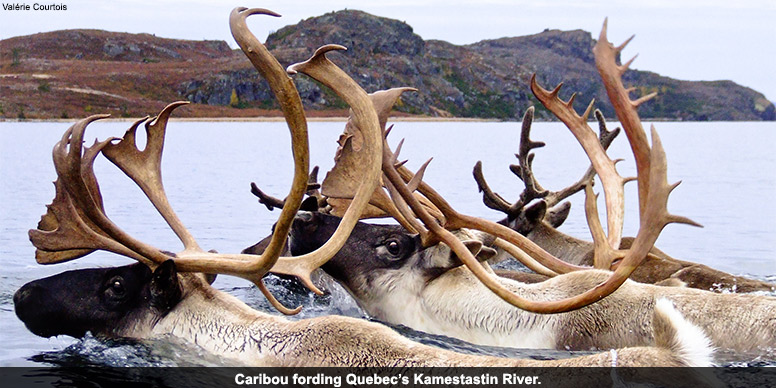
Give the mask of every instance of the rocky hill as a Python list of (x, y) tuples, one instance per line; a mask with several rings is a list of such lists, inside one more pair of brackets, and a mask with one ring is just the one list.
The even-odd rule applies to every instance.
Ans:
[[(527, 88), (530, 75), (535, 72), (541, 84), (548, 88), (564, 81), (566, 97), (575, 91), (580, 94), (578, 110), (591, 98), (596, 98), (597, 105), (609, 118), (613, 115), (595, 69), (591, 49), (595, 43), (589, 32), (547, 30), (535, 35), (484, 41), (464, 46), (433, 40), (425, 41), (405, 23), (357, 11), (347, 10), (322, 15), (279, 30), (269, 36), (266, 45), (284, 66), (304, 60), (320, 45), (336, 42), (349, 48), (347, 52), (331, 54), (331, 58), (368, 91), (400, 86), (415, 86), (420, 92), (405, 95), (400, 111), (418, 115), (517, 119), (529, 105), (538, 105)], [(68, 30), (0, 40), (0, 116), (8, 118), (26, 117), (33, 118), (81, 117), (89, 114), (106, 112), (121, 116), (139, 116), (154, 112), (170, 101), (186, 99), (195, 103), (181, 113), (191, 116), (229, 117), (279, 114), (267, 86), (240, 51), (232, 51), (225, 42), (171, 40), (144, 34), (126, 34), (92, 30)], [(776, 120), (774, 105), (757, 92), (729, 81), (699, 82), (680, 81), (643, 71), (630, 71), (625, 75), (626, 83), (637, 86), (639, 93), (659, 92), (658, 97), (640, 108), (641, 117), (689, 120)], [(303, 76), (298, 76), (295, 81), (306, 106), (319, 115), (342, 115), (347, 107), (332, 91)], [(550, 118), (548, 113), (540, 111), (538, 115)]]

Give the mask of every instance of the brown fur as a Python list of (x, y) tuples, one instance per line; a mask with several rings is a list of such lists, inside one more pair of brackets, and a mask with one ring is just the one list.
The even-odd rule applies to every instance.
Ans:
[[(776, 345), (776, 298), (757, 295), (712, 293), (692, 288), (673, 288), (626, 282), (620, 289), (597, 304), (589, 307), (602, 311), (585, 314), (567, 314), (568, 322), (563, 326), (577, 328), (557, 342), (578, 349), (592, 348), (593, 343), (602, 344), (610, 343), (619, 346), (644, 345), (644, 339), (651, 339), (655, 330), (653, 314), (655, 300), (662, 298), (670, 300), (688, 321), (700, 327), (711, 339), (714, 346), (723, 349), (731, 349), (741, 352), (770, 352)], [(586, 271), (548, 280), (545, 288), (553, 288), (552, 283), (563, 282), (567, 289), (564, 293), (572, 295), (590, 288), (606, 279), (608, 273), (601, 271)], [(564, 278), (571, 276), (573, 280)], [(594, 343), (593, 332), (596, 336)]]
[[(676, 279), (684, 283), (687, 287), (719, 292), (726, 290), (744, 293), (758, 291), (776, 291), (776, 285), (766, 282), (726, 273), (704, 265), (676, 259), (654, 247), (650, 250), (651, 255), (634, 271), (630, 278), (638, 282), (654, 284), (664, 282), (670, 279)], [(592, 265), (593, 251), (593, 244), (567, 235), (554, 228), (546, 222), (541, 222), (534, 227), (527, 237), (550, 253), (563, 260), (578, 265)], [(622, 238), (621, 249), (628, 249), (634, 240), (630, 237)], [(676, 285), (675, 280), (664, 284)]]
[[(463, 354), (419, 344), (400, 335), (391, 329), (380, 324), (343, 316), (328, 316), (293, 321), (254, 310), (232, 296), (213, 288), (197, 276), (183, 274), (181, 280), (186, 294), (179, 305), (152, 328), (144, 330), (136, 328), (134, 332), (124, 334), (139, 338), (153, 337), (166, 332), (194, 342), (207, 350), (247, 365), (270, 366), (406, 367), (423, 366), (515, 366), (519, 367), (540, 366), (589, 366), (612, 367), (612, 353), (608, 352), (558, 360), (513, 359)], [(678, 350), (673, 343), (658, 343), (658, 347), (636, 347), (617, 350), (617, 366), (686, 366), (687, 361), (677, 354)], [(215, 321), (219, 330), (212, 330)]]

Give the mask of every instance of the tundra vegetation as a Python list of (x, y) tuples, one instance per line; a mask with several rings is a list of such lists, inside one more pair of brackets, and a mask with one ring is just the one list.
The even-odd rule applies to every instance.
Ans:
[[(13, 296), (17, 314), (35, 334), (80, 336), (89, 331), (104, 337), (156, 338), (167, 334), (189, 341), (220, 356), (246, 365), (290, 366), (709, 366), (711, 348), (704, 332), (680, 314), (681, 300), (658, 297), (642, 307), (650, 322), (643, 332), (650, 340), (601, 353), (559, 360), (527, 360), (467, 355), (415, 343), (380, 324), (336, 315), (295, 321), (253, 310), (237, 299), (208, 285), (214, 274), (234, 275), (253, 282), (277, 310), (288, 315), (300, 310), (281, 305), (267, 289), (262, 279), (269, 272), (295, 277), (317, 294), (322, 292), (311, 281), (311, 273), (351, 247), (357, 247), (360, 217), (389, 214), (405, 229), (396, 240), (384, 240), (376, 255), (387, 260), (409, 252), (407, 245), (431, 254), (409, 255), (427, 271), (415, 276), (445, 275), (453, 270), (476, 280), (475, 284), (510, 311), (544, 314), (582, 311), (623, 294), (632, 283), (626, 279), (648, 255), (662, 228), (670, 222), (694, 223), (666, 211), (666, 199), (675, 186), (666, 183), (666, 158), (654, 127), (650, 147), (634, 109), (649, 98), (630, 101), (619, 77), (628, 67), (615, 65), (614, 57), (623, 48), (610, 45), (602, 32), (602, 73), (613, 100), (637, 160), (641, 227), (630, 248), (620, 251), (622, 179), (586, 121), (593, 105), (581, 116), (571, 109), (572, 102), (557, 99), (558, 88), (548, 92), (532, 82), (533, 93), (549, 109), (555, 111), (578, 138), (603, 182), (608, 212), (608, 237), (598, 221), (593, 191), (588, 184), (588, 220), (594, 237), (594, 268), (564, 262), (510, 227), (456, 212), (443, 197), (421, 179), (428, 162), (415, 174), (407, 169), (387, 144), (387, 113), (400, 95), (412, 88), (400, 88), (369, 95), (343, 71), (325, 57), (328, 52), (345, 48), (337, 45), (322, 46), (309, 60), (283, 68), (246, 27), (246, 17), (256, 14), (278, 16), (269, 10), (236, 8), (230, 16), (230, 28), (241, 49), (271, 87), (290, 129), (295, 166), (293, 183), (272, 234), (259, 253), (223, 254), (204, 251), (171, 208), (162, 184), (161, 161), (167, 124), (172, 111), (186, 103), (171, 103), (157, 117), (137, 120), (121, 138), (111, 138), (83, 146), (86, 126), (106, 115), (89, 116), (70, 127), (54, 147), (53, 158), (57, 174), (55, 198), (30, 236), (39, 264), (53, 264), (75, 259), (101, 249), (139, 261), (126, 267), (72, 271), (28, 283)], [(315, 215), (298, 212), (305, 192), (310, 191), (307, 125), (300, 97), (289, 75), (303, 73), (334, 91), (351, 108), (351, 115), (340, 143), (335, 165), (320, 187), (331, 213), (340, 216), (322, 239), (306, 226)], [(107, 158), (136, 183), (182, 242), (184, 249), (176, 254), (148, 245), (125, 232), (108, 218), (92, 164), (100, 154)], [(494, 275), (481, 256), (489, 256), (491, 243), (517, 256), (526, 266), (553, 278), (540, 284), (554, 291), (544, 295), (525, 293)], [(412, 279), (393, 279), (397, 293), (407, 293)], [(142, 124), (146, 133), (146, 145), (140, 150), (135, 139)], [(291, 229), (295, 229), (290, 246), (297, 256), (282, 256)], [(298, 245), (315, 244), (301, 253)], [(592, 317), (605, 323), (607, 317)]]

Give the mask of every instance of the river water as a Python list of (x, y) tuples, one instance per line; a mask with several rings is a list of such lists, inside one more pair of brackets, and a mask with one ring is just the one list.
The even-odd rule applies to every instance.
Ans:
[[(656, 246), (677, 258), (699, 262), (729, 272), (776, 282), (776, 123), (723, 122), (701, 123), (678, 123), (656, 122), (668, 157), (669, 181), (684, 181), (669, 199), (669, 210), (704, 224), (704, 228), (670, 225), (663, 232)], [(28, 281), (75, 268), (129, 264), (130, 260), (99, 252), (77, 261), (51, 266), (37, 265), (26, 232), (35, 226), (54, 194), (51, 148), (70, 123), (48, 122), (1, 122), (0, 127), (0, 319), (0, 366), (85, 365), (219, 365), (218, 359), (164, 340), (151, 344), (100, 341), (89, 337), (80, 340), (64, 337), (45, 339), (33, 336), (13, 314), (13, 292)], [(269, 212), (249, 193), (249, 183), (255, 181), (265, 192), (280, 197), (286, 196), (292, 173), (289, 137), (284, 122), (172, 122), (169, 126), (163, 165), (166, 189), (172, 205), (203, 248), (236, 253), (268, 234), (278, 212)], [(394, 145), (402, 136), (407, 139), (402, 155), (413, 170), (429, 157), (434, 158), (424, 178), (462, 212), (497, 220), (502, 215), (483, 206), (471, 173), (475, 161), (483, 160), (484, 172), (492, 188), (510, 201), (516, 200), (523, 186), (507, 167), (516, 161), (520, 124), (496, 122), (396, 122), (391, 141)], [(95, 167), (109, 216), (130, 234), (153, 245), (171, 251), (180, 250), (180, 244), (139, 190), (110, 163), (101, 158)], [(559, 123), (535, 123), (532, 138), (548, 144), (535, 152), (534, 171), (543, 187), (556, 190), (578, 179), (587, 167), (587, 159), (568, 131)], [(344, 291), (334, 288), (331, 295), (320, 297), (287, 289), (281, 280), (273, 280), (271, 287), (287, 305), (305, 304), (300, 318), (331, 314), (365, 317)], [(564, 357), (568, 352), (486, 348), (399, 328), (403, 334), (426, 343), (465, 352), (524, 357)], [(343, 122), (314, 122), (310, 123), (311, 161), (324, 171), (329, 170)], [(257, 309), (275, 313), (249, 283), (221, 275), (214, 286), (238, 296)], [(573, 197), (572, 212), (562, 231), (589, 240), (582, 205), (582, 196)], [(129, 122), (94, 122), (87, 133), (87, 140), (122, 135)], [(623, 134), (610, 149), (611, 157), (627, 159), (617, 166), (622, 176), (635, 176), (633, 161)], [(638, 226), (634, 183), (627, 186), (625, 235), (635, 235)], [(749, 365), (776, 365), (776, 360), (748, 359), (729, 355), (721, 364)]]

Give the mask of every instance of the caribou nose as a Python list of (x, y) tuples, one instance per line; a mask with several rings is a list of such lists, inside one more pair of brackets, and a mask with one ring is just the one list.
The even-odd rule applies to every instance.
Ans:
[(296, 215), (295, 219), (298, 219), (304, 222), (310, 222), (314, 219), (312, 212), (306, 211), (298, 211)]
[(34, 290), (34, 285), (26, 284), (14, 293), (13, 299), (14, 305), (18, 305), (23, 303), (33, 294)]
[(16, 314), (23, 322), (29, 320), (30, 316), (36, 310), (36, 306), (40, 306), (41, 295), (43, 290), (41, 287), (33, 283), (27, 283), (14, 293), (13, 300)]
[(291, 235), (308, 235), (314, 233), (317, 229), (319, 224), (317, 216), (316, 218), (316, 213), (308, 211), (298, 211), (293, 221), (292, 226)]

